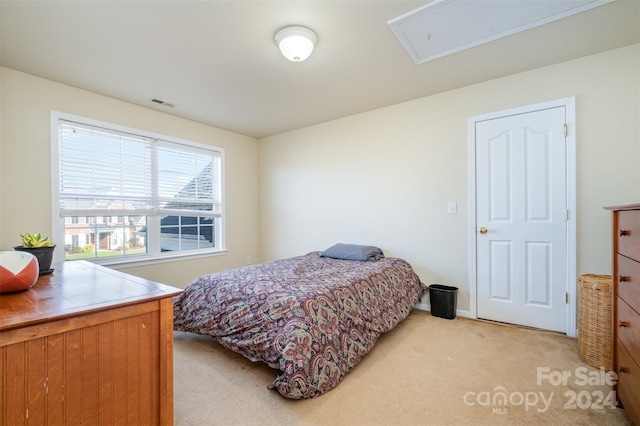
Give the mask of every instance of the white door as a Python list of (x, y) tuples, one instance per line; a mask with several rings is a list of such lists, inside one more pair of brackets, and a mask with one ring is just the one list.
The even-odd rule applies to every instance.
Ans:
[(563, 332), (567, 332), (568, 234), (567, 180), (565, 107), (561, 106), (475, 122), (476, 164), (476, 233), (477, 317), (492, 320)]

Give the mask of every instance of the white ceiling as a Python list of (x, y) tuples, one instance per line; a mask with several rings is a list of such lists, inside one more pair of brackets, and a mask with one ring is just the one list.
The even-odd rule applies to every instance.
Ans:
[[(415, 65), (386, 22), (424, 5), (430, 1), (218, 1), (154, 0), (66, 1), (0, 0), (0, 65), (20, 71), (242, 134), (260, 138), (496, 78), (640, 42), (640, 0), (619, 0), (576, 15), (419, 65)], [(307, 26), (317, 33), (319, 41), (310, 58), (303, 62), (290, 62), (281, 55), (273, 39), (278, 30), (289, 25)], [(151, 97), (177, 105), (172, 109), (151, 103)]]

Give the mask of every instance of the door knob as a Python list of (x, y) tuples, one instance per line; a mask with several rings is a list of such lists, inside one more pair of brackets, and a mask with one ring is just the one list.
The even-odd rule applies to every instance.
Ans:
[(482, 234), (486, 234), (487, 232), (487, 228), (483, 227), (482, 226), (479, 230), (480, 233)]

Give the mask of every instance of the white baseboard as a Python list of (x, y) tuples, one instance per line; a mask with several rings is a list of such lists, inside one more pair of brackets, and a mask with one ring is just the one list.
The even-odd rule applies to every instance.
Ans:
[[(424, 311), (431, 311), (430, 306), (430, 304), (422, 303), (424, 302), (419, 302), (413, 307), (416, 309)], [(470, 312), (468, 311), (457, 309), (456, 311), (456, 315), (462, 317), (469, 318), (470, 316)]]

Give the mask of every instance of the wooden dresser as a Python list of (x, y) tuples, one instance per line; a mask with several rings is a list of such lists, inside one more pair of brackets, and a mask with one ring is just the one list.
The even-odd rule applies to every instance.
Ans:
[(88, 424), (171, 425), (173, 421), (173, 310), (172, 297), (182, 290), (116, 271), (84, 261), (54, 264), (55, 272), (40, 277), (34, 287), (24, 292), (0, 295), (0, 425), (73, 425)]
[(629, 417), (636, 425), (640, 425), (640, 204), (606, 207), (613, 213), (613, 277), (614, 289), (613, 302), (614, 368), (618, 376), (618, 380), (616, 389), (618, 400), (625, 409)]

